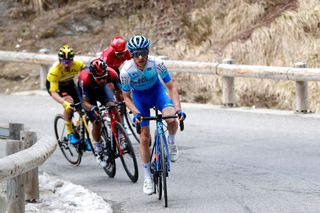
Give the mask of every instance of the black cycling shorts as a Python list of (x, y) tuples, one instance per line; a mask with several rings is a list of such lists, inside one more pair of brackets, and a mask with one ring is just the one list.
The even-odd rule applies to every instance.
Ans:
[[(59, 84), (59, 90), (58, 94), (63, 97), (63, 96), (70, 95), (73, 99), (75, 104), (76, 103), (80, 102), (80, 101), (76, 87), (73, 80), (71, 80), (66, 82), (60, 83)], [(50, 91), (50, 83), (47, 79), (46, 83), (46, 87), (49, 94), (51, 95)]]

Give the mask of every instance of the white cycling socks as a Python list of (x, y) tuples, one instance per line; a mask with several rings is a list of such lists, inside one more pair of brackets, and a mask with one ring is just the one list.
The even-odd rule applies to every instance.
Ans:
[(146, 163), (143, 164), (144, 170), (144, 174), (145, 180), (147, 178), (151, 178), (151, 171), (150, 166), (151, 168), (151, 164), (149, 161), (148, 163), (144, 164)]
[(173, 135), (169, 134), (168, 139), (169, 144), (174, 144), (175, 140), (175, 135)]

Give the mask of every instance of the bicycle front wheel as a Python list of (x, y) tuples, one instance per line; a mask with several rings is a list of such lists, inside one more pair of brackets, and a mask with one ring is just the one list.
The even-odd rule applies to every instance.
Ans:
[(54, 120), (54, 127), (56, 139), (62, 153), (68, 162), (69, 162), (74, 165), (78, 166), (81, 162), (82, 155), (79, 151), (79, 144), (77, 144), (73, 145), (69, 143), (65, 126), (65, 122), (64, 118), (62, 114), (57, 114)]
[(139, 137), (137, 132), (136, 131), (136, 127), (132, 120), (133, 118), (133, 116), (131, 112), (126, 108), (125, 111), (125, 116), (124, 114), (125, 120), (125, 126), (128, 127), (136, 141), (139, 143), (140, 143)]
[[(138, 170), (136, 158), (135, 153), (130, 140), (127, 133), (121, 123), (116, 123), (115, 126), (118, 131), (118, 135), (120, 133), (122, 136), (121, 141), (119, 141), (120, 145), (120, 149), (121, 149), (122, 153), (120, 156), (121, 161), (126, 172), (128, 176), (132, 182), (136, 182), (138, 179)], [(119, 149), (119, 146), (116, 147)], [(119, 151), (118, 149), (119, 153), (120, 155), (120, 150)]]
[[(168, 206), (167, 189), (167, 184), (166, 180), (167, 174), (167, 159), (166, 157), (168, 153), (166, 153), (166, 149), (163, 137), (160, 137), (160, 142), (161, 158), (161, 174), (163, 182), (162, 187), (163, 187), (163, 191), (165, 206), (166, 207)], [(161, 190), (160, 188), (159, 190)], [(160, 181), (161, 183), (161, 180)]]
[[(103, 151), (101, 154), (106, 164), (103, 168), (106, 173), (110, 178), (114, 178), (114, 177), (116, 173), (116, 168), (115, 155), (113, 150), (112, 149), (111, 145), (111, 141), (110, 137), (112, 136), (108, 136), (106, 128), (103, 128), (102, 135), (103, 142), (104, 148), (103, 146)], [(115, 145), (114, 143), (113, 148)]]

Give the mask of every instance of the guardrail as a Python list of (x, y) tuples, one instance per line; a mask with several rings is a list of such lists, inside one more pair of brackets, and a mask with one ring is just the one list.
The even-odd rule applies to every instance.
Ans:
[(9, 212), (14, 212), (16, 213), (25, 212), (25, 201), (34, 202), (39, 199), (38, 167), (44, 163), (54, 151), (56, 147), (56, 141), (52, 138), (41, 138), (37, 141), (37, 136), (35, 132), (27, 131), (23, 131), (25, 125), (21, 124), (11, 124), (0, 124), (0, 130), (6, 129), (9, 131), (1, 131), (1, 137), (7, 139), (0, 139), (0, 143), (6, 142), (6, 157), (0, 158), (0, 183), (7, 180), (6, 187), (6, 197), (0, 196), (0, 213)]
[[(198, 62), (190, 61), (164, 60), (164, 61), (169, 70), (173, 72), (216, 75), (222, 77), (222, 101), (223, 105), (230, 107), (236, 106), (234, 79), (237, 77), (248, 78), (272, 79), (296, 81), (296, 112), (304, 113), (308, 112), (308, 81), (320, 81), (320, 69), (316, 68), (306, 68), (306, 64), (300, 62), (296, 63), (294, 67), (259, 66), (249, 65), (236, 65), (232, 59), (226, 59), (221, 63)], [(24, 63), (32, 63), (41, 65), (40, 76), (40, 85), (41, 89), (45, 89), (45, 78), (50, 65), (58, 60), (56, 55), (55, 55), (20, 52), (0, 51), (0, 60), (5, 61)], [(93, 57), (88, 56), (75, 56), (86, 63), (88, 63)]]

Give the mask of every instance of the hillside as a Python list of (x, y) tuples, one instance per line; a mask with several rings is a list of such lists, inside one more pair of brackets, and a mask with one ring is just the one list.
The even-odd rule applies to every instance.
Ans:
[[(68, 43), (74, 47), (78, 54), (92, 55), (104, 49), (114, 35), (120, 34), (127, 38), (135, 34), (145, 34), (152, 40), (151, 54), (166, 55), (171, 59), (220, 62), (224, 58), (231, 57), (239, 64), (253, 64), (283, 66), (292, 66), (295, 62), (302, 61), (307, 62), (309, 67), (318, 67), (320, 63), (318, 55), (319, 46), (320, 8), (317, 0), (236, 0), (232, 1), (220, 0), (211, 1), (197, 0), (158, 1), (154, 0), (119, 1), (113, 0), (108, 1), (96, 0), (18, 0), (14, 1), (4, 0), (0, 2), (0, 41), (1, 49), (6, 50), (37, 52), (42, 48), (48, 48), (54, 54), (62, 43)], [(290, 108), (294, 105), (293, 84), (286, 82), (279, 82), (264, 80), (255, 80), (237, 79), (237, 92), (240, 105), (253, 105), (267, 107)], [(187, 75), (178, 75), (177, 83), (185, 101), (219, 103), (221, 99), (221, 81), (215, 77), (197, 76), (201, 83), (195, 82)], [(16, 64), (0, 63), (0, 91), (9, 93), (13, 91), (37, 88), (38, 67)], [(13, 89), (11, 81), (21, 81), (25, 83)], [(317, 92), (318, 84), (314, 83), (311, 90)], [(318, 110), (317, 101), (314, 100), (313, 110)], [(287, 99), (286, 103), (282, 103), (281, 99)], [(312, 96), (318, 96), (313, 91)], [(189, 84), (185, 85), (186, 79)]]

